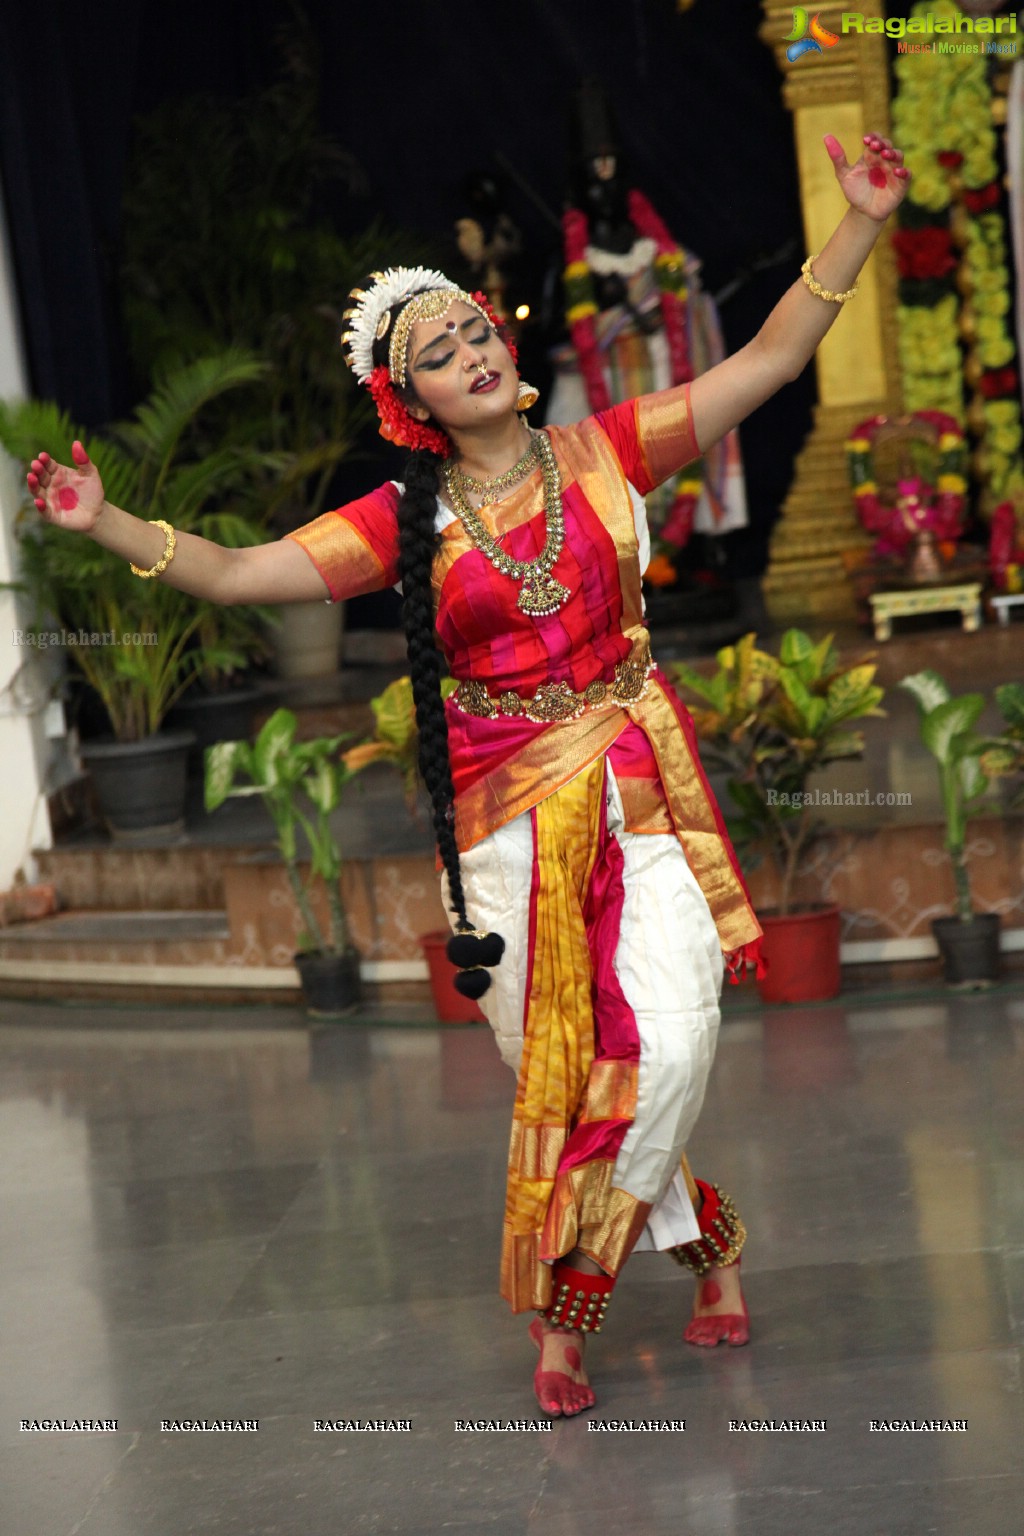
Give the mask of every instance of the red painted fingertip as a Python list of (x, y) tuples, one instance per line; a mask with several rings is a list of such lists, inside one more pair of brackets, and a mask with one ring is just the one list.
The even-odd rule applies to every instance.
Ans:
[(48, 463), (50, 460), (50, 455), (45, 451), (41, 451), (37, 457), (44, 463)]
[(26, 480), (29, 487), (33, 491), (38, 488), (39, 483), (37, 475), (31, 472), (26, 475)]
[(45, 511), (46, 507), (45, 499), (38, 497), (34, 498), (35, 506), (41, 511)]
[(79, 440), (75, 440), (72, 446), (72, 456), (76, 464), (83, 466), (90, 462), (88, 455), (82, 444)]

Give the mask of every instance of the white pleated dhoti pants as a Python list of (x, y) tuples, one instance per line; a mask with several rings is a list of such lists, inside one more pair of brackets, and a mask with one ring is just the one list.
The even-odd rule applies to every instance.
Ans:
[[(613, 968), (636, 1020), (640, 1044), (635, 1115), (616, 1157), (611, 1184), (653, 1208), (632, 1251), (663, 1250), (698, 1238), (699, 1228), (680, 1162), (699, 1115), (717, 1043), (724, 958), (710, 909), (676, 836), (662, 833), (632, 833), (625, 830), (621, 799), (610, 763), (606, 764), (607, 826), (623, 853), (624, 901)], [(505, 1062), (518, 1074), (526, 1015), (534, 845), (530, 812), (524, 812), (460, 856), (466, 904), (475, 926), (502, 934), (507, 945), (501, 964), (491, 972), (491, 987), (480, 1002)], [(447, 907), (447, 880), (442, 883)]]

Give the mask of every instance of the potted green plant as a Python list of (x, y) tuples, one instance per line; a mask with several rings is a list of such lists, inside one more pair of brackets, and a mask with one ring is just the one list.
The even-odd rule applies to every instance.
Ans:
[(953, 873), (955, 916), (933, 919), (931, 926), (942, 958), (946, 982), (956, 985), (978, 985), (996, 980), (999, 969), (999, 914), (976, 912), (972, 897), (966, 848), (967, 824), (989, 791), (989, 775), (984, 765), (985, 753), (995, 753), (999, 744), (979, 735), (975, 729), (987, 703), (984, 695), (977, 692), (954, 696), (939, 672), (926, 669), (902, 679), (898, 686), (912, 695), (918, 705), (921, 740), (936, 761), (945, 823), (945, 846)]
[[(202, 669), (244, 666), (252, 636), (262, 635), (267, 610), (226, 608), (194, 600), (160, 580), (142, 581), (128, 564), (88, 538), (76, 537), (41, 519), (27, 496), (18, 520), (19, 579), (12, 584), (32, 600), (36, 631), (55, 623), (63, 631), (73, 679), (99, 700), (109, 726), (109, 736), (83, 743), (82, 756), (95, 783), (100, 806), (113, 837), (123, 840), (181, 829), (187, 759), (192, 733), (161, 729), (167, 713)], [(254, 476), (266, 469), (267, 454), (243, 443), (200, 453), (188, 432), (212, 401), (261, 380), (266, 365), (251, 354), (235, 349), (195, 361), (160, 377), (132, 420), (95, 435), (83, 431), (52, 403), (31, 400), (0, 404), (0, 443), (26, 466), (43, 445), (56, 459), (71, 463), (71, 442), (78, 436), (99, 469), (107, 498), (144, 519), (163, 518), (178, 531), (193, 531), (228, 547), (257, 543), (265, 537), (241, 509)]]
[(195, 653), (195, 668), (189, 683), (166, 718), (170, 728), (191, 730), (196, 740), (189, 757), (201, 771), (205, 748), (220, 740), (250, 739), (254, 714), (268, 696), (259, 683), (259, 671), (273, 658), (272, 630), (279, 622), (279, 614), (269, 606), (251, 608), (243, 605), (204, 605), (200, 620), (189, 642)]
[[(418, 737), (411, 679), (404, 675), (390, 684), (370, 702), (374, 715), (374, 735), (346, 751), (343, 761), (352, 772), (357, 772), (375, 763), (387, 763), (401, 774), (407, 805), (412, 815), (416, 814), (419, 779), (418, 762)], [(454, 969), (446, 953), (451, 930), (437, 930), (421, 935), (419, 940), (427, 963), (433, 1000), (438, 1019), (445, 1023), (484, 1022), (484, 1016), (475, 1001), (461, 995), (454, 986)], [(446, 678), (440, 685), (445, 698), (457, 685), (454, 679)]]
[[(122, 287), (128, 349), (141, 376), (230, 344), (247, 346), (269, 362), (261, 390), (223, 401), (206, 426), (217, 441), (247, 442), (272, 455), (288, 453), (285, 469), (268, 468), (259, 487), (259, 518), (280, 536), (323, 513), (338, 468), (376, 421), (372, 403), (341, 362), (338, 337), (345, 328), (342, 306), (350, 285), (403, 249), (409, 262), (431, 259), (422, 239), (390, 231), (377, 221), (355, 234), (339, 234), (326, 210), (341, 206), (361, 178), (352, 156), (319, 129), (318, 43), (306, 19), (294, 10), (280, 36), (281, 71), (268, 86), (243, 98), (189, 97), (169, 101), (138, 120), (127, 182)], [(281, 604), (272, 643), (278, 673), (287, 679), (335, 672), (340, 652), (343, 604)]]
[[(342, 788), (355, 773), (338, 754), (349, 733), (302, 742), (296, 741), (297, 719), (292, 712), (281, 707), (268, 718), (254, 741), (219, 742), (207, 748), (205, 759), (205, 808), (210, 814), (231, 797), (260, 795), (275, 827), (278, 847), (303, 925), (295, 960), (310, 1014), (330, 1016), (350, 1011), (361, 998), (359, 955), (350, 939), (340, 891), (342, 853), (329, 818), (339, 805)], [(330, 918), (326, 928), (320, 923), (310, 898), (317, 881), (322, 882)], [(309, 876), (304, 880), (300, 866), (299, 830), (305, 834), (310, 850)]]
[(820, 828), (808, 789), (810, 779), (830, 762), (863, 754), (863, 734), (851, 724), (864, 717), (881, 715), (882, 688), (873, 682), (876, 668), (869, 656), (844, 663), (828, 635), (818, 643), (795, 627), (783, 634), (777, 655), (758, 649), (753, 632), (716, 653), (717, 670), (708, 678), (682, 662), (672, 669), (676, 681), (702, 701), (691, 713), (709, 765), (728, 772), (728, 791), (736, 811), (728, 821), (738, 846), (767, 852), (778, 868), (779, 910), (758, 913), (764, 929), (768, 975), (758, 984), (766, 1001), (812, 1001), (834, 997), (839, 991), (839, 911), (835, 905), (803, 907), (794, 902), (794, 888), (804, 855)]
[(1022, 776), (1022, 780), (1011, 797), (1008, 808), (1014, 810), (1024, 806), (1024, 684), (1014, 682), (998, 686), (994, 691), (995, 702), (1002, 716), (1003, 724), (998, 736), (989, 740), (981, 756), (981, 765), (988, 777), (993, 779)]

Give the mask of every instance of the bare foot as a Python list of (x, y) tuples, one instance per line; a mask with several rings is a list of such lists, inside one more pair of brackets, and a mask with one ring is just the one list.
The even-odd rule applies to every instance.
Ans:
[(550, 1327), (538, 1316), (530, 1325), (529, 1334), (542, 1354), (534, 1376), (534, 1390), (541, 1410), (552, 1417), (575, 1415), (594, 1405), (597, 1400), (590, 1386), (583, 1361), (584, 1335), (581, 1331)]
[(749, 1341), (749, 1318), (740, 1282), (740, 1265), (738, 1261), (727, 1267), (713, 1267), (703, 1279), (698, 1280), (695, 1294), (693, 1315), (683, 1335), (686, 1342), (703, 1346), (713, 1346), (722, 1341), (737, 1346)]

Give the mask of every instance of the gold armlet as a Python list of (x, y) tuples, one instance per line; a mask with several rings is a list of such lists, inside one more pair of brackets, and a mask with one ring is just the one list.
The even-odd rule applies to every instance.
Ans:
[(804, 282), (812, 294), (821, 299), (835, 303), (842, 304), (856, 296), (859, 289), (859, 284), (855, 283), (853, 287), (844, 292), (837, 292), (827, 289), (820, 284), (814, 276), (812, 264), (818, 256), (808, 256), (802, 265), (801, 270)]
[(161, 528), (165, 535), (165, 547), (162, 557), (147, 571), (130, 562), (131, 571), (137, 576), (146, 579), (158, 576), (166, 569), (174, 556), (176, 545), (176, 538), (173, 526), (161, 519), (150, 519), (152, 524)]

